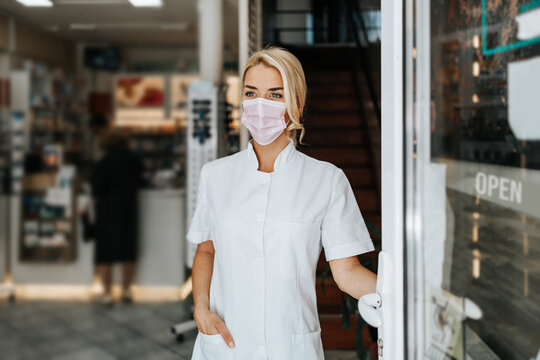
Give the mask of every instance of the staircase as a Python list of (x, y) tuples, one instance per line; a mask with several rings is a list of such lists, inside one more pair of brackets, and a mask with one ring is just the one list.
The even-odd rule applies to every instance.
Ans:
[[(349, 61), (355, 61), (356, 51), (354, 47), (338, 47), (334, 46), (318, 47), (293, 47), (286, 47), (297, 56), (301, 62), (305, 72), (308, 89), (308, 96), (304, 119), (305, 135), (303, 141), (310, 146), (299, 146), (299, 151), (318, 159), (330, 162), (343, 169), (351, 185), (364, 219), (381, 229), (380, 170), (380, 130), (365, 80), (361, 73), (357, 74), (358, 87), (355, 86)], [(318, 308), (322, 331), (321, 335), (325, 349), (354, 349), (354, 339), (356, 328), (356, 315), (351, 316), (351, 329), (347, 329), (342, 325), (341, 312), (341, 292), (330, 275), (325, 278), (325, 294), (321, 290), (322, 279), (321, 275), (328, 265), (322, 252), (317, 267), (317, 292)], [(380, 102), (380, 46), (372, 46), (367, 49), (373, 68), (371, 74)], [(359, 256), (360, 260), (376, 257), (376, 251)]]

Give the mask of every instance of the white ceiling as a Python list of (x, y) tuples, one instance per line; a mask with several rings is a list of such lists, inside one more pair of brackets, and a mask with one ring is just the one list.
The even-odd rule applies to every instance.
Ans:
[[(0, 9), (21, 19), (66, 38), (83, 42), (96, 42), (120, 45), (192, 46), (197, 46), (197, 0), (163, 0), (163, 6), (159, 8), (137, 8), (132, 6), (128, 0), (53, 0), (54, 6), (49, 8), (29, 7), (24, 6), (14, 0), (0, 0)], [(234, 52), (238, 47), (238, 19), (237, 0), (222, 0), (224, 11), (224, 41)], [(70, 24), (95, 24), (96, 28), (92, 30), (78, 30), (70, 28)], [(186, 29), (178, 29), (184, 24)]]

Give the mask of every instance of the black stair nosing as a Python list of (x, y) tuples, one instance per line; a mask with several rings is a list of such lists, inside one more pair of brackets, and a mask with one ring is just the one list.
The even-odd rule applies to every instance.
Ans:
[(308, 119), (302, 123), (306, 132), (313, 131), (314, 133), (318, 133), (322, 131), (334, 133), (340, 133), (344, 131), (351, 132), (349, 131), (368, 133), (369, 128), (363, 124), (360, 120), (355, 124), (347, 124), (347, 122), (355, 122), (355, 120), (342, 120), (346, 123), (341, 125), (339, 120), (325, 119), (310, 120)]
[(354, 132), (359, 132), (364, 133), (366, 130), (359, 127), (360, 126), (355, 126), (352, 130), (350, 126), (333, 125), (330, 129), (320, 126), (314, 126), (314, 128), (311, 127), (311, 124), (303, 124), (305, 125), (305, 129), (306, 131), (311, 130), (315, 130), (314, 133), (318, 133), (324, 130), (325, 133), (332, 133), (337, 134), (335, 133), (345, 132), (349, 133)]
[(353, 104), (332, 104), (321, 102), (317, 102), (308, 107), (314, 111), (333, 112), (335, 111), (343, 113), (346, 112), (358, 112), (362, 109), (361, 105), (357, 103)]
[(343, 93), (349, 93), (354, 95), (355, 90), (354, 83), (349, 83), (332, 84), (326, 83), (307, 83), (307, 94), (314, 93), (312, 92), (319, 93), (328, 93), (333, 91)]
[[(324, 116), (337, 115), (351, 115), (360, 116), (359, 112), (360, 108), (356, 110), (350, 109), (325, 109), (313, 108), (312, 106), (308, 105), (307, 105), (304, 111), (310, 111), (308, 110), (316, 111), (317, 114), (320, 114)], [(309, 115), (313, 115), (307, 112), (306, 116)]]
[(350, 166), (348, 167), (342, 168), (342, 170), (347, 171), (345, 170), (360, 169), (368, 171), (372, 171), (373, 169), (369, 166)]
[(332, 101), (337, 99), (345, 101), (346, 100), (357, 103), (357, 96), (348, 92), (340, 93), (333, 92), (330, 90), (325, 90), (325, 92), (308, 93), (307, 100), (309, 103), (309, 100), (317, 99), (319, 103), (320, 102), (324, 102), (326, 100)]
[[(346, 123), (341, 125), (340, 121), (330, 119), (322, 119), (313, 120), (307, 119), (302, 123), (306, 132), (312, 130), (316, 132), (324, 129), (326, 130), (333, 129), (350, 131), (351, 130), (355, 130), (362, 131), (367, 133), (369, 128), (363, 124), (363, 120), (359, 120), (355, 124), (355, 120), (342, 120)], [(347, 124), (348, 121), (351, 124)]]
[(310, 150), (314, 149), (318, 151), (332, 150), (347, 151), (357, 151), (368, 152), (370, 148), (367, 144), (354, 145), (348, 144), (342, 144), (344, 145), (336, 144), (321, 144), (317, 145), (311, 144), (303, 139), (303, 144), (299, 144), (298, 150)]
[[(339, 162), (324, 160), (319, 159), (315, 158), (318, 160), (328, 162), (339, 167), (341, 167), (341, 164)], [(350, 163), (346, 163), (350, 165), (353, 163), (348, 162)]]
[(380, 210), (378, 211), (362, 211), (363, 218), (364, 217), (375, 217), (382, 218)]
[(358, 186), (353, 186), (351, 183), (351, 187), (353, 191), (359, 190), (362, 191), (362, 190), (369, 191), (378, 192), (377, 189), (377, 188), (374, 183), (372, 186), (364, 186), (362, 185)]
[[(308, 129), (306, 126), (306, 131), (308, 131), (314, 129), (318, 130), (325, 129), (336, 128), (337, 126), (336, 125), (332, 123), (326, 124), (318, 124), (310, 123)], [(343, 128), (345, 130), (357, 129), (359, 125), (355, 124), (351, 124), (350, 126), (344, 125), (339, 125), (339, 128)]]
[[(368, 158), (364, 159), (365, 160), (360, 159), (351, 161), (352, 160), (344, 159), (343, 160), (337, 159), (329, 159), (327, 160), (323, 158), (325, 157), (315, 157), (315, 159), (331, 163), (338, 167), (343, 168), (344, 166), (348, 166), (365, 165), (370, 166), (372, 165), (372, 161)], [(306, 154), (307, 155), (313, 157), (312, 155)]]
[(320, 135), (322, 131), (330, 136), (333, 134), (339, 135), (344, 133), (344, 131), (346, 135), (353, 133), (361, 133), (368, 134), (368, 130), (367, 127), (361, 127), (357, 125), (351, 128), (351, 126), (342, 126), (338, 124), (333, 123), (333, 126), (330, 127), (313, 124), (315, 123), (304, 122), (305, 136), (308, 136), (309, 133)]
[[(359, 115), (329, 114), (329, 115), (320, 114), (318, 115), (311, 114), (307, 114), (302, 118), (308, 122), (303, 123), (308, 126), (312, 124), (323, 123), (327, 123), (331, 124), (340, 120), (333, 120), (336, 119), (341, 119), (344, 121), (357, 122), (357, 127), (361, 127), (364, 122), (365, 122), (363, 118)], [(312, 120), (311, 123), (309, 121)], [(338, 126), (340, 125), (335, 125)], [(346, 126), (349, 127), (351, 126)]]
[[(310, 140), (312, 142), (310, 143), (312, 147), (326, 147), (332, 145), (337, 146), (335, 147), (344, 146), (344, 142), (340, 141), (336, 141), (330, 142), (327, 141), (319, 143), (313, 139), (307, 138), (306, 139), (306, 143), (309, 143)], [(366, 146), (365, 141), (355, 140), (357, 139), (353, 139), (351, 140), (346, 142), (346, 145), (350, 145), (351, 147), (358, 146), (356, 147)]]
[[(308, 127), (304, 124), (305, 133), (304, 134), (304, 139), (308, 140), (311, 136), (315, 136), (323, 134), (328, 134), (328, 136), (341, 136), (344, 132), (348, 136), (354, 133), (358, 133), (359, 139), (363, 142), (368, 141), (367, 137), (363, 136), (367, 134), (367, 129), (360, 128), (360, 129), (356, 126), (312, 126), (311, 123)], [(325, 144), (321, 144), (317, 146), (322, 146)], [(315, 135), (309, 135), (313, 133)], [(338, 128), (336, 131), (336, 127)]]
[(306, 78), (306, 84), (308, 88), (315, 86), (326, 86), (330, 84), (332, 84), (338, 86), (348, 86), (346, 87), (353, 86), (354, 88), (354, 81), (352, 77), (348, 79), (332, 78), (324, 78), (321, 77), (317, 78)]

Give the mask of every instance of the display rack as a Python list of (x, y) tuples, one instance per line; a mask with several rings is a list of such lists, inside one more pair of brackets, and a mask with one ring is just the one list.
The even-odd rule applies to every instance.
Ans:
[[(19, 261), (24, 262), (67, 262), (74, 261), (77, 255), (76, 236), (77, 215), (75, 202), (77, 182), (73, 182), (67, 186), (58, 185), (57, 173), (43, 173), (25, 175), (22, 182), (19, 248)], [(60, 206), (60, 202), (65, 203)]]
[(29, 151), (41, 152), (46, 145), (55, 144), (62, 146), (63, 156), (67, 162), (78, 165), (86, 159), (84, 144), (85, 134), (88, 130), (84, 112), (76, 106), (73, 95), (73, 80), (67, 77), (61, 71), (52, 71), (42, 66), (34, 65), (29, 69), (30, 74), (29, 143)]
[(130, 138), (129, 143), (130, 149), (138, 153), (142, 158), (144, 169), (144, 176), (150, 186), (156, 188), (179, 188), (184, 186), (185, 164), (185, 127), (175, 126), (173, 127), (153, 127), (148, 129), (132, 128), (129, 129)]
[(10, 151), (11, 137), (10, 128), (8, 119), (0, 110), (0, 194), (7, 194), (9, 189), (10, 167), (10, 161), (11, 149)]

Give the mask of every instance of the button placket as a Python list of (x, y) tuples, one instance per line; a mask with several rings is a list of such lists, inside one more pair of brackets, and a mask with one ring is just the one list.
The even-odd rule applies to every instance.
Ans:
[(265, 343), (265, 299), (266, 283), (264, 253), (264, 226), (267, 209), (269, 191), (269, 187), (271, 176), (269, 173), (258, 172), (258, 181), (260, 185), (261, 197), (262, 200), (259, 208), (261, 212), (255, 215), (255, 219), (258, 227), (257, 235), (260, 254), (256, 255), (254, 259), (254, 273), (257, 280), (252, 308), (253, 320), (258, 324), (256, 337), (259, 343), (257, 347), (257, 358), (262, 360), (267, 358)]

